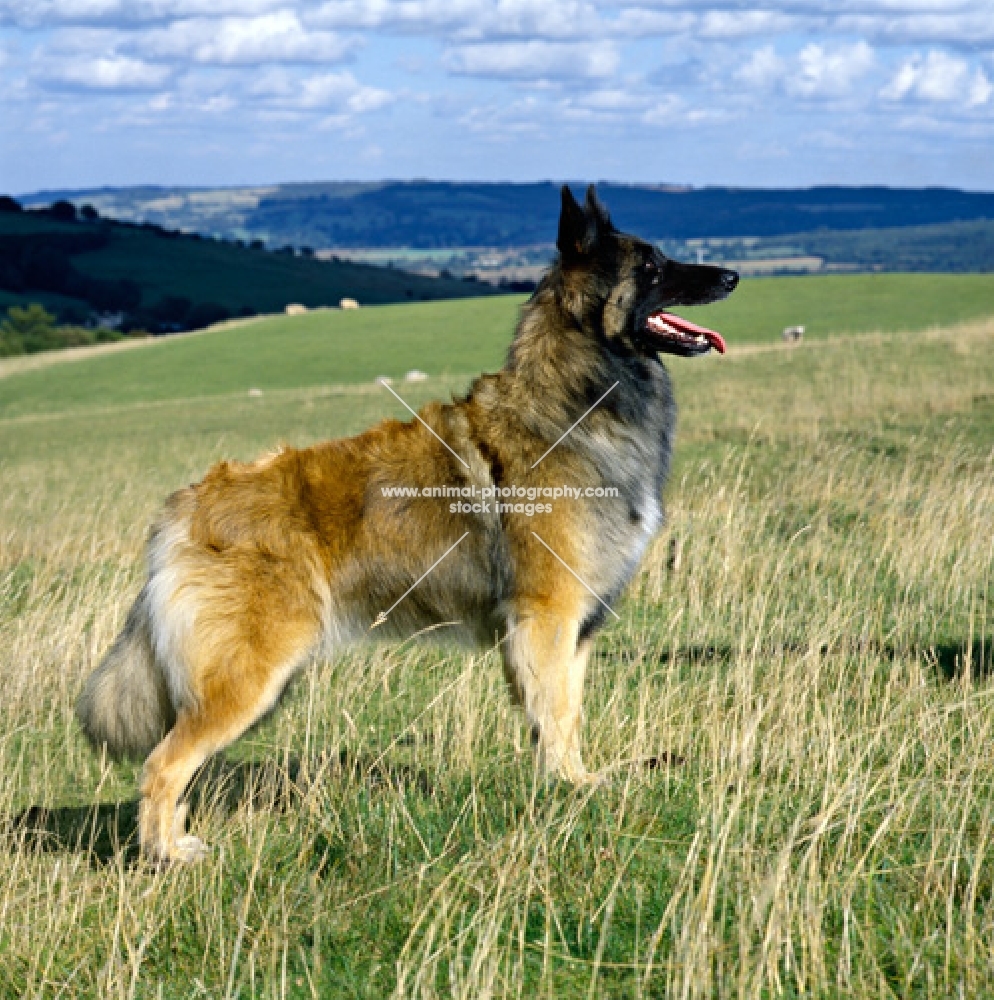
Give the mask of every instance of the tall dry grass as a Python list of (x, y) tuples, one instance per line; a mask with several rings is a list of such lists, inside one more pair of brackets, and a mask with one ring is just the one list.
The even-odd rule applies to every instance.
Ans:
[(991, 650), (994, 627), (994, 325), (962, 331), (805, 347), (679, 370), (682, 457), (669, 493), (669, 521), (591, 662), (585, 730), (587, 764), (609, 772), (608, 786), (582, 792), (536, 786), (521, 721), (509, 705), (496, 657), (409, 644), (367, 648), (312, 665), (276, 717), (211, 766), (194, 789), (194, 826), (214, 847), (205, 864), (161, 872), (142, 866), (134, 852), (135, 769), (98, 761), (77, 735), (71, 708), (80, 683), (115, 633), (139, 581), (143, 529), (160, 496), (224, 451), (249, 452), (279, 436), (311, 437), (368, 420), (377, 404), (335, 399), (208, 405), (162, 425), (161, 416), (136, 414), (125, 434), (116, 422), (79, 427), (80, 414), (26, 429), (5, 452), (0, 517), (0, 662), (5, 667), (0, 719), (0, 988), (6, 996), (277, 996), (548, 997), (985, 996), (994, 980), (994, 913)]

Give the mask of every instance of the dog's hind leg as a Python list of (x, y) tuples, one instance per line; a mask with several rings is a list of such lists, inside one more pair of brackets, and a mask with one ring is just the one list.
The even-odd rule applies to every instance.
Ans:
[(194, 665), (196, 703), (178, 712), (175, 725), (148, 757), (143, 771), (139, 815), (139, 834), (142, 851), (151, 860), (165, 862), (196, 860), (208, 850), (201, 840), (184, 834), (186, 808), (179, 800), (195, 772), (211, 755), (233, 742), (274, 706), (287, 682), (312, 647), (318, 632), (317, 623), (269, 622), (264, 637), (223, 623), (203, 650), (209, 654)]
[(535, 743), (538, 767), (544, 776), (581, 784), (597, 780), (585, 769), (580, 750), (583, 686), (590, 645), (589, 640), (578, 641), (579, 620), (557, 607), (535, 606), (519, 610), (503, 647), (505, 671), (526, 711)]

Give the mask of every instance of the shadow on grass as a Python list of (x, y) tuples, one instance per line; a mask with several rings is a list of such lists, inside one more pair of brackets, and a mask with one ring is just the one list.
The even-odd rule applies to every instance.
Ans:
[[(952, 640), (938, 643), (920, 650), (926, 661), (934, 666), (939, 676), (945, 680), (953, 680), (968, 675), (979, 681), (994, 677), (994, 636), (981, 636), (968, 640)], [(914, 655), (916, 651), (873, 642), (857, 642), (847, 645), (822, 644), (816, 647), (802, 642), (779, 643), (761, 647), (757, 654), (772, 657), (785, 654), (802, 656), (814, 653), (820, 655), (872, 655), (887, 661)], [(659, 663), (668, 664), (682, 662), (696, 664), (718, 663), (727, 664), (734, 660), (739, 650), (728, 644), (699, 644), (691, 646), (665, 649), (656, 656)], [(630, 658), (624, 650), (599, 650), (594, 653), (594, 659), (611, 660), (625, 660)]]
[[(192, 816), (209, 809), (229, 816), (241, 807), (280, 813), (296, 806), (311, 787), (327, 776), (375, 787), (391, 786), (431, 796), (435, 791), (426, 772), (403, 764), (387, 764), (374, 757), (358, 757), (344, 750), (337, 754), (320, 753), (306, 759), (295, 755), (268, 761), (230, 761), (221, 757), (208, 762), (196, 775), (186, 795)], [(0, 843), (9, 849), (26, 849), (48, 853), (84, 853), (94, 865), (105, 865), (118, 858), (130, 865), (138, 862), (138, 799), (109, 803), (69, 806), (31, 806), (14, 815), (0, 817)]]
[(967, 676), (977, 680), (986, 680), (994, 675), (994, 636), (989, 636), (969, 641), (953, 641), (940, 643), (928, 650), (926, 655), (935, 662), (936, 668), (946, 680), (952, 680)]

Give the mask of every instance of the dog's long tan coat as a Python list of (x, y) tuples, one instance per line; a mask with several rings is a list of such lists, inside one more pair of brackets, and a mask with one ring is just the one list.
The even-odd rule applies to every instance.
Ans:
[[(584, 212), (565, 193), (560, 232), (561, 258), (525, 308), (504, 370), (478, 379), (465, 399), (423, 408), (420, 422), (387, 421), (355, 438), (282, 451), (250, 465), (221, 462), (199, 483), (171, 495), (149, 536), (149, 575), (116, 642), (81, 694), (78, 714), (89, 737), (117, 754), (148, 755), (141, 788), (140, 839), (145, 854), (158, 860), (189, 860), (203, 854), (204, 844), (184, 832), (185, 810), (179, 800), (195, 770), (273, 707), (290, 678), (318, 647), (333, 649), (362, 638), (438, 557), (462, 538), (451, 553), (395, 607), (375, 634), (402, 636), (442, 621), (468, 641), (501, 649), (509, 682), (531, 723), (543, 771), (578, 783), (589, 779), (578, 749), (584, 672), (593, 633), (630, 578), (661, 519), (660, 494), (669, 459), (673, 409), (667, 374), (653, 351), (640, 350), (630, 331), (662, 292), (641, 279), (648, 245), (615, 232), (591, 194)], [(616, 487), (617, 498), (557, 500), (550, 514), (452, 513), (445, 499), (384, 496), (384, 488), (507, 485)], [(545, 457), (551, 445), (610, 387), (607, 398)]]

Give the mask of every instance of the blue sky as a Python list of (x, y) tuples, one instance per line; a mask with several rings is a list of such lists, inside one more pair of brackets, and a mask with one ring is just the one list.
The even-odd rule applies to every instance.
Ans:
[(134, 184), (236, 185), (298, 180), (406, 178), (517, 180), (576, 178), (701, 185), (792, 186), (824, 183), (958, 186), (994, 190), (994, 0), (785, 0), (765, 3), (653, 0), (616, 3), (576, 0), (0, 0), (0, 191)]

